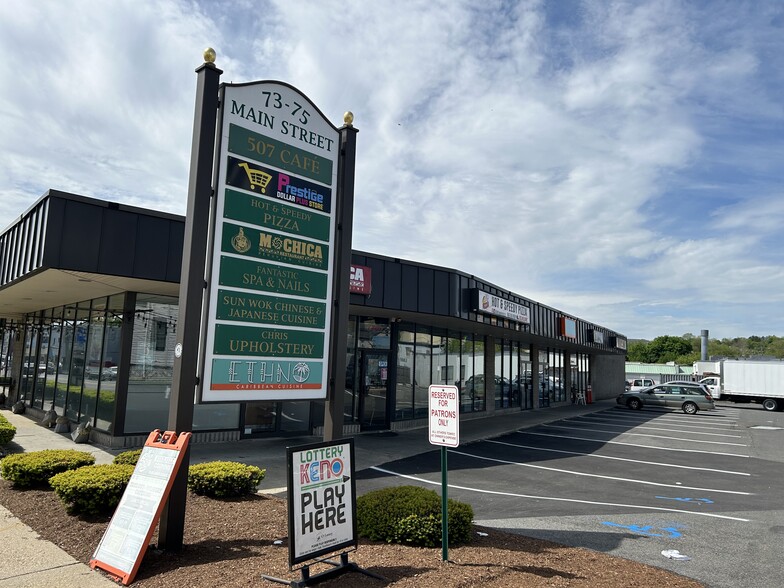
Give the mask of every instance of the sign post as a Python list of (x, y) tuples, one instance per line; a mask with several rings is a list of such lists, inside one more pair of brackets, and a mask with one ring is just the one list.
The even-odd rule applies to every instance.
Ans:
[(442, 501), (442, 561), (448, 561), (448, 486), (447, 447), (459, 447), (459, 392), (456, 386), (429, 385), (429, 439), (431, 444), (441, 445)]

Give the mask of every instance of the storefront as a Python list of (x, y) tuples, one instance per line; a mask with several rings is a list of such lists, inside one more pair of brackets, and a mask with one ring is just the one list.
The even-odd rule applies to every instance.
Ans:
[[(0, 236), (0, 375), (13, 380), (8, 402), (21, 401), (33, 419), (52, 409), (75, 423), (91, 423), (96, 440), (117, 447), (137, 445), (150, 429), (167, 427), (178, 313), (177, 299), (185, 218), (50, 190)], [(345, 432), (426, 427), (429, 384), (458, 385), (462, 418), (492, 418), (493, 414), (538, 409), (571, 402), (573, 393), (591, 391), (595, 399), (615, 396), (624, 379), (625, 337), (456, 270), (354, 251), (349, 327), (346, 343)], [(270, 435), (320, 433), (325, 405), (317, 400), (196, 405), (193, 426), (198, 437), (217, 440)]]

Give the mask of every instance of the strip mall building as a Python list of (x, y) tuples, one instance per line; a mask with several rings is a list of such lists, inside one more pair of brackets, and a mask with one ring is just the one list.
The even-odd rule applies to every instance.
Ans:
[[(75, 423), (91, 423), (93, 440), (114, 447), (139, 446), (152, 428), (167, 428), (178, 315), (178, 299), (185, 227), (185, 217), (50, 190), (0, 235), (0, 373), (10, 385), (7, 403), (23, 402), (27, 414), (38, 419), (52, 409)], [(428, 426), (428, 385), (443, 384), (459, 386), (461, 419), (486, 418), (515, 411), (543, 409), (571, 402), (573, 392), (597, 399), (615, 397), (625, 378), (626, 337), (462, 272), (354, 250), (348, 328), (344, 433)], [(224, 440), (283, 434), (320, 434), (324, 419), (324, 401), (281, 401), (204, 404), (195, 406), (193, 428), (195, 441)]]

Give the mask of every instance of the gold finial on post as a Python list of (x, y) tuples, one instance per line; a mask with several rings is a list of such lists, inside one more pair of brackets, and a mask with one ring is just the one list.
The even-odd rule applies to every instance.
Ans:
[(204, 61), (205, 63), (214, 64), (216, 57), (216, 53), (214, 49), (209, 47), (204, 50), (203, 55)]
[(343, 120), (345, 125), (349, 126), (353, 126), (354, 114), (350, 111), (348, 111), (344, 113)]

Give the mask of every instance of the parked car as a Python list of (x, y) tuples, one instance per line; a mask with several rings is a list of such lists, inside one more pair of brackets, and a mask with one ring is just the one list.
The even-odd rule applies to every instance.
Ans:
[(637, 391), (627, 391), (617, 397), (617, 404), (638, 410), (646, 406), (654, 406), (680, 409), (687, 414), (695, 414), (700, 410), (713, 410), (715, 406), (713, 399), (706, 387), (702, 384), (689, 382), (667, 383), (653, 386)]

